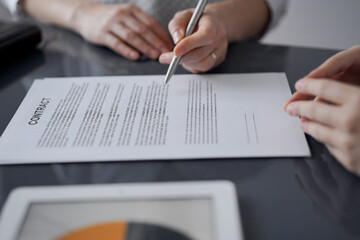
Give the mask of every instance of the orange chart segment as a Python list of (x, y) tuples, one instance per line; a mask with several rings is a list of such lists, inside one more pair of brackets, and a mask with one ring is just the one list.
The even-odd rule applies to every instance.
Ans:
[(125, 240), (126, 236), (127, 224), (128, 226), (127, 222), (117, 222), (113, 223), (108, 223), (91, 226), (83, 228), (79, 230), (74, 231), (59, 238), (56, 240), (100, 240), (98, 239), (105, 240)]

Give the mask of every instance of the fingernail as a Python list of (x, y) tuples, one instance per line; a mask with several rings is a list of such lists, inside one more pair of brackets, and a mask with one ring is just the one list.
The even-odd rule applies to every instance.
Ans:
[(170, 57), (169, 53), (163, 53), (165, 54), (161, 54), (159, 58), (160, 63), (166, 64), (170, 62), (171, 61), (171, 57)]
[(183, 30), (178, 30), (180, 31), (176, 31), (173, 35), (173, 39), (175, 44), (177, 44), (183, 36), (184, 34), (183, 35)]
[(304, 89), (305, 80), (301, 79), (302, 80), (297, 81), (295, 85), (296, 90), (302, 92)]
[(132, 59), (137, 59), (138, 58), (138, 54), (135, 52), (130, 52), (129, 54)]
[(294, 104), (292, 103), (288, 105), (286, 109), (286, 111), (289, 115), (294, 116), (295, 115), (294, 112)]
[(163, 55), (165, 54), (161, 54), (159, 58), (159, 62), (163, 64), (165, 64), (166, 56)]

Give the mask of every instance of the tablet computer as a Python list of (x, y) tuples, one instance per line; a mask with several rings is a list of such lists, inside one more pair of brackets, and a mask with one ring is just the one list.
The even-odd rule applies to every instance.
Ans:
[(153, 240), (224, 240), (243, 240), (235, 187), (231, 182), (223, 181), (212, 181), (210, 182), (185, 182), (129, 184), (93, 185), (19, 188), (13, 191), (10, 195), (3, 209), (0, 221), (0, 240), (48, 240), (52, 239), (65, 240)]

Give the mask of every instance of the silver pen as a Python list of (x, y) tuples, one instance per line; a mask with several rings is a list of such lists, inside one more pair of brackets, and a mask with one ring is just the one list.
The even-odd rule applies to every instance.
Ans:
[[(192, 34), (193, 31), (196, 25), (202, 14), (207, 3), (207, 0), (199, 0), (199, 1), (189, 22), (186, 30), (185, 37), (185, 38)], [(164, 82), (165, 85), (170, 79), (176, 70), (177, 67), (181, 59), (181, 57), (178, 57), (174, 56), (169, 66)]]

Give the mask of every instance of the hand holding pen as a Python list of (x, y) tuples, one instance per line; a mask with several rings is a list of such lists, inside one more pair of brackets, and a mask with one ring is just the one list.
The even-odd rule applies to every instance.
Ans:
[(215, 15), (205, 11), (202, 15), (194, 31), (191, 35), (185, 38), (185, 30), (195, 10), (190, 9), (177, 13), (169, 24), (169, 29), (174, 41), (177, 45), (173, 52), (163, 53), (160, 57), (160, 62), (164, 64), (170, 64), (174, 56), (182, 57), (180, 64), (186, 69), (193, 73), (205, 72), (221, 63), (225, 59), (228, 43), (225, 29)]

